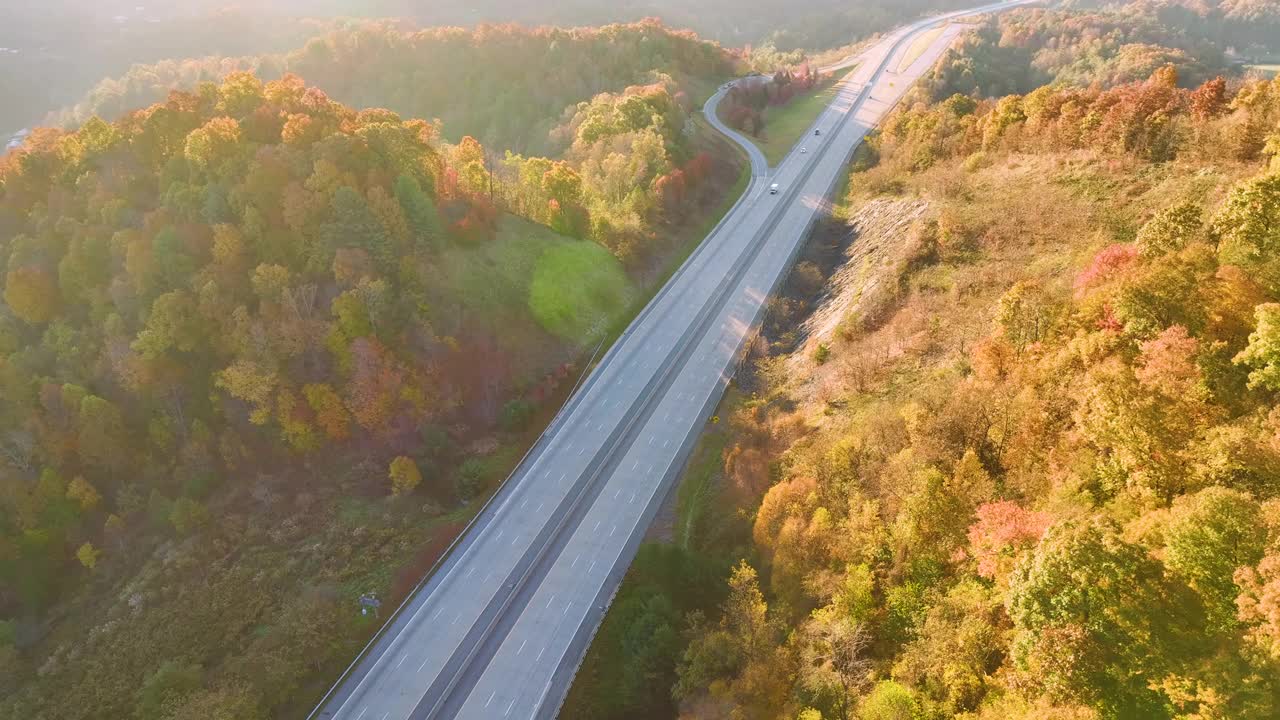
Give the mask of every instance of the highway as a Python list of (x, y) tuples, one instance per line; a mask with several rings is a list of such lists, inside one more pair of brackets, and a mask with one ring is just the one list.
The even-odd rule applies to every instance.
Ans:
[(739, 201), (612, 346), (506, 482), (464, 532), (436, 570), (416, 590), (309, 717), (324, 720), (424, 720), (431, 718), (554, 718), (581, 659), (646, 530), (674, 482), (733, 373), (744, 344), (760, 320), (767, 298), (784, 276), (857, 145), (964, 28), (950, 24), (909, 67), (893, 73), (918, 34), (951, 18), (1015, 7), (1019, 2), (996, 4), (922, 20), (892, 33), (861, 55), (834, 99), (800, 141), (809, 152), (794, 150), (772, 171), (753, 144), (720, 123), (713, 112), (725, 89), (709, 99), (704, 111), (712, 124), (744, 147), (751, 157), (752, 181)]

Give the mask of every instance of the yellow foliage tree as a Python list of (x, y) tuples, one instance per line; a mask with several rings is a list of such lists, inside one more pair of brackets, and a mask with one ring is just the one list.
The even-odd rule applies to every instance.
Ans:
[(80, 505), (81, 509), (86, 511), (91, 510), (97, 506), (101, 500), (101, 496), (97, 490), (88, 482), (82, 477), (77, 476), (70, 482), (65, 495), (70, 499), (75, 501)]
[(97, 549), (89, 542), (85, 542), (79, 548), (76, 553), (76, 557), (85, 568), (92, 570), (96, 567), (96, 564), (101, 553), (101, 551)]
[(421, 483), (422, 477), (416, 464), (411, 458), (404, 456), (398, 456), (390, 464), (390, 475), (392, 486), (392, 495), (398, 496), (410, 493)]

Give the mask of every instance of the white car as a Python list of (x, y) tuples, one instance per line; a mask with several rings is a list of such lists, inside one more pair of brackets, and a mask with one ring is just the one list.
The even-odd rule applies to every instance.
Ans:
[(779, 184), (775, 183), (771, 185), (769, 190), (770, 194), (777, 194), (779, 189)]
[(802, 147), (800, 151), (803, 154), (807, 153), (807, 148)]

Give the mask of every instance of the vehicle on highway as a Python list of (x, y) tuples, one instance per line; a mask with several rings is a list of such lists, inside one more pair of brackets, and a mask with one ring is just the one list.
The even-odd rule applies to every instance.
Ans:
[(807, 148), (803, 147), (802, 147), (800, 151), (803, 154), (807, 153)]
[(820, 129), (815, 129), (814, 134), (815, 136), (819, 136), (820, 134)]
[(779, 184), (775, 183), (770, 186), (770, 191), (769, 189), (770, 194), (777, 194), (779, 189)]

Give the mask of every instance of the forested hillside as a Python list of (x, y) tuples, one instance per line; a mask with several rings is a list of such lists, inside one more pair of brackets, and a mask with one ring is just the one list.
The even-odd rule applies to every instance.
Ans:
[(373, 590), (393, 602), (403, 597), (518, 456), (531, 422), (569, 388), (583, 359), (714, 216), (738, 174), (738, 157), (697, 131), (683, 94), (670, 77), (599, 94), (569, 108), (552, 132), (563, 152), (558, 159), (493, 152), (470, 136), (446, 144), (438, 124), (379, 109), (353, 110), (289, 73), (271, 82), (241, 71), (109, 122), (92, 119), (73, 132), (42, 128), (0, 162), (0, 655), (0, 716), (75, 718), (261, 718), (296, 715), (353, 655), (375, 625), (353, 613), (355, 597)]
[[(592, 94), (643, 80), (632, 76), (603, 85), (588, 77), (585, 92), (577, 73), (593, 71), (589, 61), (572, 50), (590, 30), (553, 33), (560, 53), (534, 53), (487, 39), (514, 32), (503, 25), (583, 27), (661, 18), (668, 27), (689, 29), (731, 47), (777, 47), (785, 51), (845, 46), (925, 13), (964, 7), (962, 0), (858, 1), (823, 0), (788, 7), (768, 2), (678, 2), (671, 0), (513, 2), (509, 0), (422, 3), (403, 0), (285, 0), (228, 7), (218, 0), (199, 0), (150, 6), (116, 0), (13, 0), (0, 31), (0, 133), (16, 131), (63, 107), (78, 104), (77, 124), (96, 113), (108, 120), (137, 107), (159, 101), (169, 89), (191, 89), (200, 80), (218, 81), (232, 70), (254, 70), (267, 79), (280, 77), (282, 57), (312, 37), (333, 29), (345, 29), (335, 50), (378, 63), (374, 68), (324, 68), (324, 77), (314, 77), (297, 67), (305, 80), (349, 104), (386, 106), (407, 113), (418, 113), (399, 103), (423, 100), (398, 82), (410, 74), (431, 93), (450, 92), (445, 101), (496, 89), (494, 109), (525, 113), (524, 103), (544, 104), (551, 115), (535, 118), (540, 124), (559, 113), (566, 103), (584, 100)], [(562, 58), (563, 66), (533, 85), (543, 92), (501, 100), (503, 84), (481, 76), (500, 66), (513, 74), (512, 83), (534, 70), (555, 67)], [(470, 133), (492, 143), (511, 146), (512, 142), (488, 133), (488, 122), (504, 123), (476, 110), (477, 128), (444, 116), (449, 132)], [(413, 39), (359, 35), (355, 29), (374, 24), (410, 31), (439, 27), (468, 28), (464, 31), (430, 32)], [(362, 72), (369, 89), (396, 91), (384, 99), (367, 100), (352, 94), (363, 89), (327, 84), (351, 81)], [(345, 45), (361, 38), (372, 41), (378, 57)], [(472, 30), (489, 26), (479, 48), (468, 43)], [(625, 62), (640, 63), (648, 52), (628, 53)], [(444, 101), (430, 109), (444, 113), (458, 104)], [(486, 81), (474, 90), (458, 84), (463, 80)], [(545, 33), (525, 30), (525, 43)], [(491, 66), (481, 62), (488, 57), (499, 61)]]
[(686, 92), (697, 93), (732, 71), (731, 57), (719, 47), (687, 33), (672, 31), (655, 22), (567, 30), (555, 28), (528, 29), (512, 25), (488, 26), (479, 29), (439, 28), (416, 31), (403, 30), (395, 23), (371, 23), (328, 33), (287, 54), (237, 58), (209, 57), (135, 66), (123, 78), (102, 80), (77, 107), (53, 119), (54, 124), (75, 126), (95, 115), (109, 119), (128, 109), (160, 100), (173, 88), (192, 89), (201, 81), (217, 81), (233, 70), (248, 70), (270, 80), (290, 71), (348, 105), (385, 107), (412, 117), (440, 118), (454, 142), (467, 133), (497, 147), (525, 153), (557, 154), (564, 148), (549, 136), (569, 107), (606, 91), (619, 92), (629, 85), (653, 83), (668, 75)]
[(962, 0), (852, 0), (815, 0), (798, 4), (781, 4), (764, 0), (705, 0), (693, 3), (676, 0), (618, 0), (610, 3), (593, 0), (555, 0), (533, 3), (516, 0), (473, 0), (465, 4), (425, 4), (407, 0), (351, 1), (344, 13), (410, 18), (421, 24), (471, 25), (477, 23), (517, 22), (530, 25), (598, 25), (657, 16), (673, 27), (688, 27), (700, 35), (733, 46), (773, 44), (784, 50), (840, 46), (888, 29), (921, 14), (968, 7)]
[(1078, 9), (1099, 7), (1144, 15), (1153, 15), (1170, 25), (1183, 27), (1224, 47), (1247, 53), (1275, 54), (1280, 51), (1280, 4), (1272, 0), (1176, 0), (1169, 2), (1154, 0), (1067, 0), (1062, 7), (1069, 9)]
[(948, 52), (929, 82), (933, 98), (940, 101), (957, 93), (990, 96), (1029, 92), (1044, 84), (1057, 83), (1086, 86), (1096, 83), (1108, 86), (1144, 80), (1161, 67), (1174, 65), (1182, 86), (1191, 88), (1209, 79), (1230, 72), (1221, 48), (1204, 35), (1198, 23), (1184, 19), (1183, 23), (1135, 10), (1073, 12), (1049, 9), (1028, 9), (990, 17)]
[[(630, 581), (634, 608), (601, 635), (645, 659), (623, 664), (615, 683), (665, 678), (686, 718), (1270, 718), (1280, 711), (1277, 592), (1280, 582), (1280, 458), (1276, 337), (1280, 313), (1280, 81), (1208, 82), (1188, 90), (1168, 66), (1146, 79), (1108, 89), (1052, 88), (980, 102), (962, 95), (931, 103), (927, 83), (897, 112), (855, 164), (846, 209), (853, 240), (830, 228), (809, 257), (834, 263), (801, 262), (778, 301), (728, 408), (728, 428), (709, 434), (682, 499), (677, 546)], [(733, 568), (715, 606), (690, 601), (678, 589), (709, 573), (681, 553), (721, 558)]]
[(338, 24), (338, 20), (272, 16), (269, 22), (260, 9), (225, 7), (227, 3), (210, 3), (210, 7), (196, 8), (193, 2), (144, 5), (124, 0), (41, 0), (7, 0), (0, 33), (0, 141), (8, 140), (8, 133), (32, 126), (51, 111), (74, 103), (103, 78), (123, 75), (133, 64), (158, 62), (168, 58), (219, 56), (285, 52)]
[(1280, 82), (1217, 78), (1229, 68), (1209, 37), (1141, 10), (1029, 10), (986, 21), (942, 60), (856, 156), (847, 195), (832, 221), (817, 229), (765, 319), (762, 333), (690, 463), (667, 522), (651, 533), (595, 640), (562, 717), (801, 718), (1001, 718), (1270, 718), (1280, 711), (1276, 565), (1280, 556), (1280, 452), (1271, 336), (1280, 294), (1274, 257), (1280, 224)]

